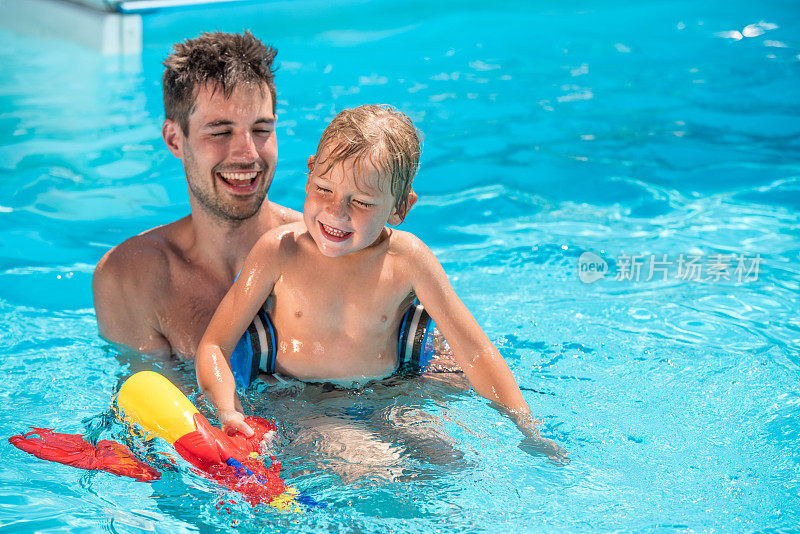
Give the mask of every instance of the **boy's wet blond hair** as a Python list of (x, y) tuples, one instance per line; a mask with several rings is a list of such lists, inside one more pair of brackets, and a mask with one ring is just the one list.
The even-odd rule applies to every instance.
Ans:
[(383, 178), (390, 180), (390, 190), (393, 195), (397, 212), (403, 219), (408, 208), (408, 199), (414, 177), (418, 169), (421, 150), (421, 134), (406, 115), (388, 105), (363, 105), (339, 113), (325, 129), (317, 147), (317, 158), (326, 147), (329, 151), (324, 161), (314, 160), (325, 167), (321, 172), (326, 173), (335, 165), (349, 159), (354, 158), (354, 169), (358, 169), (362, 161), (367, 160), (374, 165)]

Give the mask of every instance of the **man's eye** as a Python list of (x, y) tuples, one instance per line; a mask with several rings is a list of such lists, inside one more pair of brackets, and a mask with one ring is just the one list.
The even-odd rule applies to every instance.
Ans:
[(213, 137), (217, 137), (224, 136), (230, 134), (230, 132), (228, 131), (224, 131), (222, 132), (212, 132), (210, 135)]
[(269, 135), (273, 132), (271, 130), (267, 129), (258, 129), (254, 130), (254, 133), (261, 135)]

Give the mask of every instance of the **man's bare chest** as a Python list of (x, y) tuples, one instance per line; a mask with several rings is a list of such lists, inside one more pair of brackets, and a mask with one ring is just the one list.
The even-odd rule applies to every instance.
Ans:
[(193, 358), (203, 334), (219, 304), (229, 288), (227, 284), (215, 279), (201, 271), (183, 268), (176, 272), (171, 273), (168, 290), (158, 297), (157, 315), (161, 332), (171, 345), (173, 353), (188, 359)]

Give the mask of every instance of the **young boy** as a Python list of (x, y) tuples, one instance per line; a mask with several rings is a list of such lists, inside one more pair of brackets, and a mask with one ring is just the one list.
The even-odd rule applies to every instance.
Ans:
[(251, 251), (236, 282), (220, 304), (201, 341), (196, 358), (197, 381), (207, 397), (215, 405), (221, 425), (228, 432), (253, 433), (244, 420), (229, 359), (238, 341), (270, 295), (275, 305), (268, 318), (274, 351), (273, 367), (279, 373), (310, 381), (349, 381), (384, 378), (394, 373), (399, 367), (398, 331), (404, 318), (403, 304), (413, 292), (440, 329), (475, 391), (504, 408), (526, 435), (535, 439), (534, 447), (554, 457), (563, 451), (553, 442), (540, 437), (518, 386), (505, 361), (454, 292), (441, 265), (426, 245), (412, 234), (385, 227), (401, 223), (417, 198), (410, 188), (419, 163), (420, 134), (405, 115), (386, 107), (370, 105), (340, 112), (324, 131), (315, 155), (309, 157), (303, 222), (284, 226), (265, 234)]

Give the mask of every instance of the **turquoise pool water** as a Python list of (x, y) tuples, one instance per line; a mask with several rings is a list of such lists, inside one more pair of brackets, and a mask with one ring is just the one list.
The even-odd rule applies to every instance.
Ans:
[[(289, 2), (224, 9), (163, 12), (144, 18), (145, 50), (140, 58), (105, 58), (70, 44), (0, 32), (0, 359), (3, 439), (34, 425), (114, 437), (121, 429), (102, 418), (118, 382), (139, 367), (120, 360), (97, 336), (90, 287), (93, 265), (109, 248), (131, 235), (180, 217), (189, 211), (181, 169), (161, 142), (160, 64), (171, 43), (209, 29), (247, 29), (279, 48), (279, 166), (269, 197), (298, 210), (302, 204), (304, 163), (328, 119), (339, 109), (365, 103), (388, 102), (409, 113), (426, 135), (422, 167), (415, 186), (421, 197), (404, 226), (427, 242), (441, 259), (457, 290), (509, 362), (545, 432), (571, 452), (572, 463), (561, 467), (520, 450), (518, 430), (476, 395), (436, 382), (383, 383), (352, 391), (293, 386), (255, 391), (248, 399), (253, 412), (275, 418), (285, 439), (278, 448), (288, 480), (328, 506), (293, 516), (236, 503), (219, 512), (220, 489), (182, 467), (150, 485), (39, 461), (0, 441), (0, 525), (10, 531), (204, 532), (219, 529), (316, 532), (794, 531), (800, 521), (800, 216), (800, 13), (792, 2), (704, 2), (511, 2), (497, 9), (480, 2)], [(190, 370), (166, 370), (196, 399)], [(588, 268), (607, 265), (604, 279), (586, 284)]]

